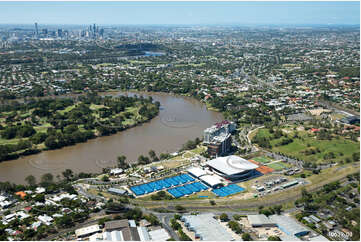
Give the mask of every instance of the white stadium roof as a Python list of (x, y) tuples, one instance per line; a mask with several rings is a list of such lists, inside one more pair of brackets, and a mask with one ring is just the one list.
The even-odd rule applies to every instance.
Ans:
[(258, 165), (255, 164), (249, 161), (237, 156), (231, 155), (232, 156), (221, 157), (211, 160), (207, 162), (207, 165), (227, 175), (232, 175), (240, 173), (248, 170), (252, 170), (258, 168)]

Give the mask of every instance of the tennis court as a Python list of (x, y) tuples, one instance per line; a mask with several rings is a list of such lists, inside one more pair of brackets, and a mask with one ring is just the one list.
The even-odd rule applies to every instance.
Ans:
[(167, 191), (176, 198), (182, 197), (186, 195), (188, 195), (202, 191), (207, 189), (209, 188), (200, 182), (194, 182), (196, 183), (192, 183), (177, 187), (169, 189)]
[(267, 166), (258, 166), (260, 167), (256, 168), (256, 170), (263, 174), (267, 174), (272, 172), (275, 170)]
[(259, 163), (265, 164), (270, 162), (272, 161), (268, 158), (264, 156), (258, 156), (260, 157), (255, 157), (251, 159), (257, 162), (261, 162)]
[(223, 197), (231, 195), (244, 191), (245, 189), (235, 184), (232, 184), (221, 188), (215, 189), (214, 189), (211, 191), (217, 195), (217, 196), (222, 197)]
[(177, 176), (166, 178), (161, 180), (155, 181), (140, 185), (130, 187), (131, 191), (138, 196), (162, 190), (165, 188), (167, 188), (183, 184), (194, 181), (196, 180), (187, 174), (182, 174)]

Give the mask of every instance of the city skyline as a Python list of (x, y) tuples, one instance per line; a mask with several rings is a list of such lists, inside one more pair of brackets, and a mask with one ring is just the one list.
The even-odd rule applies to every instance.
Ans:
[(133, 24), (141, 25), (145, 24), (152, 25), (166, 24), (171, 25), (188, 25), (225, 24), (248, 25), (262, 25), (266, 24), (275, 25), (307, 25), (311, 24), (332, 25), (354, 24), (358, 25), (360, 21), (360, 2), (0, 2), (3, 12), (0, 18), (0, 24), (48, 24), (82, 25), (91, 23), (95, 23), (103, 25)]

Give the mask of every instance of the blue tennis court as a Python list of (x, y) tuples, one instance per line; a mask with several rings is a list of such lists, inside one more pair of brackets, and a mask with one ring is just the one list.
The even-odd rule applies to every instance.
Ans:
[(203, 184), (199, 182), (194, 182), (196, 183), (192, 183), (188, 184), (178, 187), (168, 189), (167, 191), (176, 198), (178, 198), (186, 195), (190, 195), (190, 194), (199, 192), (208, 189), (208, 187)]
[[(169, 188), (173, 186), (176, 186), (190, 182), (195, 181), (196, 180), (187, 174), (182, 174), (173, 177), (167, 178), (161, 180), (155, 181), (140, 185), (130, 187), (131, 191), (138, 196), (154, 192), (155, 191), (159, 191), (164, 189), (165, 188)], [(187, 191), (183, 191), (187, 193), (189, 192)]]
[(244, 191), (245, 189), (235, 184), (230, 184), (232, 185), (228, 185), (228, 186), (216, 189), (213, 189), (212, 192), (216, 194), (218, 196), (223, 197), (231, 195)]

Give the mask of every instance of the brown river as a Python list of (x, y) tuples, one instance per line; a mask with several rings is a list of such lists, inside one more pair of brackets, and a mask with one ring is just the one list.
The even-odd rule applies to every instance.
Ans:
[(13, 183), (25, 183), (24, 178), (29, 175), (34, 175), (40, 182), (40, 177), (46, 173), (52, 173), (55, 177), (68, 168), (72, 169), (75, 173), (84, 172), (100, 172), (102, 168), (115, 166), (117, 156), (121, 155), (125, 155), (130, 163), (136, 162), (137, 158), (142, 154), (148, 156), (149, 150), (153, 149), (158, 155), (161, 153), (170, 153), (178, 151), (184, 143), (191, 139), (193, 140), (197, 137), (202, 137), (204, 129), (223, 119), (223, 115), (217, 112), (207, 110), (206, 106), (193, 98), (160, 93), (126, 92), (113, 92), (104, 94), (109, 95), (142, 95), (145, 97), (152, 96), (154, 101), (159, 101), (161, 104), (159, 115), (150, 121), (139, 126), (134, 127), (110, 136), (106, 136), (93, 139), (85, 143), (82, 143), (56, 150), (48, 151), (44, 151), (38, 154), (22, 157), (18, 159), (0, 163), (0, 181), (9, 181)]

